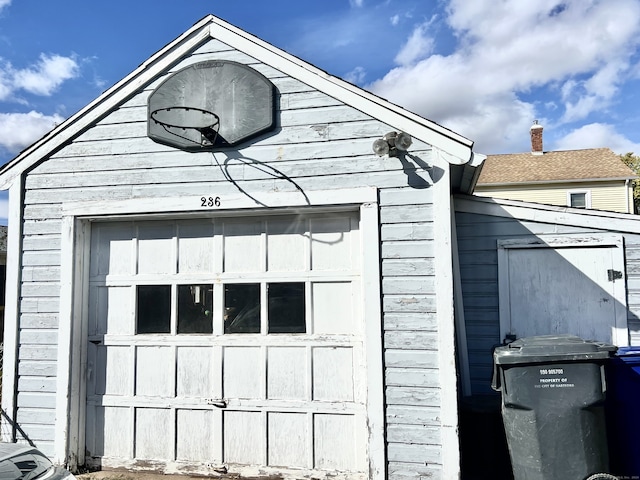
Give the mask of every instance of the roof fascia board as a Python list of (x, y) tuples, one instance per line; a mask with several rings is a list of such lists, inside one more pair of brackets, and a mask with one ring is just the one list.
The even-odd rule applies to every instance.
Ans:
[(383, 99), (352, 84), (330, 74), (236, 27), (212, 16), (211, 36), (258, 59), (307, 84), (370, 115), (450, 154), (453, 157), (447, 157), (448, 162), (454, 164), (463, 164), (471, 160), (473, 142), (458, 134)]
[(18, 175), (66, 144), (68, 140), (79, 134), (91, 124), (106, 114), (158, 75), (162, 74), (165, 69), (179, 58), (209, 38), (209, 30), (203, 27), (210, 21), (209, 17), (205, 17), (186, 32), (143, 62), (140, 66), (86, 106), (53, 129), (33, 144), (25, 149), (4, 167), (0, 171), (0, 189), (6, 189)]
[(545, 223), (629, 233), (640, 234), (640, 216), (636, 215), (602, 211), (580, 209), (498, 199), (487, 197), (481, 197), (462, 195), (455, 195), (455, 211), (460, 212), (486, 215)]
[(570, 179), (564, 180), (547, 180), (516, 182), (494, 183), (484, 183), (476, 185), (481, 188), (484, 187), (521, 187), (529, 185), (534, 185), (561, 184), (584, 183), (600, 183), (620, 181), (633, 180), (639, 177), (637, 176), (630, 177), (623, 177), (601, 178)]

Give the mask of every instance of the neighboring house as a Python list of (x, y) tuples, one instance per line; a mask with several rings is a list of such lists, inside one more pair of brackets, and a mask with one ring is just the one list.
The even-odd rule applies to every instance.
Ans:
[(474, 154), (471, 141), (320, 70), (212, 16), (207, 16), (74, 116), (68, 119), (0, 169), (0, 187), (10, 190), (9, 239), (2, 408), (10, 425), (5, 440), (29, 440), (61, 464), (173, 472), (303, 478), (384, 479), (459, 478), (457, 371), (455, 357), (453, 224), (452, 191), (471, 193), (483, 156)]
[(535, 123), (531, 128), (532, 151), (528, 153), (489, 155), (483, 166), (475, 191), (476, 195), (562, 206), (628, 213), (634, 213), (633, 189), (632, 180), (638, 178), (633, 171), (621, 161), (620, 157), (607, 148), (602, 148), (559, 151), (543, 151), (543, 127)]

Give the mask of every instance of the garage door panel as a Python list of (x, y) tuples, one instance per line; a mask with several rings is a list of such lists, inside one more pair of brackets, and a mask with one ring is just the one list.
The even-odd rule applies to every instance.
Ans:
[(352, 227), (351, 222), (351, 218), (346, 216), (337, 216), (335, 217), (325, 217), (315, 218), (310, 221), (311, 229), (311, 246), (312, 270), (329, 270), (338, 271), (351, 270), (354, 266), (354, 256), (351, 249), (356, 248), (351, 233)]
[(214, 438), (213, 416), (214, 412), (207, 410), (195, 410), (179, 409), (176, 413), (177, 417), (176, 446), (176, 456), (178, 461), (210, 462), (214, 456), (212, 439)]
[(136, 348), (136, 395), (141, 396), (174, 397), (174, 387), (173, 383), (175, 362), (174, 357), (174, 349), (171, 347), (146, 346)]
[(313, 399), (320, 401), (329, 401), (333, 402), (346, 401), (350, 402), (354, 400), (353, 363), (353, 353), (352, 348), (313, 348)]
[(180, 223), (178, 226), (178, 272), (183, 274), (190, 273), (209, 273), (214, 271), (214, 252), (213, 223), (208, 223), (202, 224), (201, 222)]
[(133, 368), (133, 351), (131, 347), (127, 346), (99, 346), (95, 348), (96, 356), (96, 383), (95, 385), (96, 393), (100, 395), (117, 395), (122, 396), (131, 395), (134, 375)]
[(137, 273), (142, 275), (147, 274), (170, 274), (175, 272), (176, 268), (174, 250), (175, 225), (171, 224), (164, 224), (157, 222), (150, 222), (139, 225), (138, 230), (138, 240)]
[(193, 397), (195, 398), (212, 396), (212, 359), (213, 351), (211, 347), (186, 347), (182, 346), (177, 348), (177, 372), (176, 376), (177, 392), (177, 397)]
[(103, 335), (108, 332), (111, 334), (130, 335), (134, 333), (133, 313), (135, 309), (133, 305), (132, 289), (128, 286), (120, 287), (112, 286), (108, 287), (100, 286), (91, 287), (91, 303), (92, 307), (89, 314), (89, 335)]
[(268, 352), (267, 375), (267, 395), (268, 399), (277, 400), (303, 400), (307, 399), (308, 383), (308, 373), (307, 349), (299, 347), (269, 347)]
[(223, 372), (223, 389), (225, 398), (259, 399), (264, 398), (263, 387), (265, 380), (265, 371), (261, 348), (255, 347), (224, 347)]
[(174, 422), (172, 417), (172, 413), (170, 409), (150, 408), (136, 408), (135, 431), (135, 456), (137, 459), (152, 460), (165, 460), (174, 458), (174, 438), (172, 426)]
[(132, 458), (133, 454), (132, 448), (133, 444), (132, 432), (133, 414), (133, 410), (126, 407), (97, 407), (93, 410), (95, 413), (95, 422), (97, 435), (95, 435), (95, 443), (96, 449), (93, 455), (100, 456), (106, 455), (111, 457)]
[(92, 236), (91, 247), (94, 256), (91, 263), (90, 272), (91, 277), (103, 276), (108, 274), (115, 275), (133, 273), (133, 269), (135, 256), (135, 244), (133, 239), (135, 238), (134, 227), (132, 223), (120, 223), (116, 224), (110, 224), (96, 225)]
[(313, 312), (313, 318), (314, 332), (321, 334), (352, 334), (357, 333), (360, 327), (360, 323), (354, 312), (355, 296), (356, 293), (351, 282), (314, 282), (312, 286)]
[(263, 414), (259, 412), (225, 411), (223, 419), (224, 425), (224, 462), (253, 465), (265, 464), (265, 446), (266, 434)]
[(347, 470), (354, 469), (358, 464), (358, 459), (356, 458), (357, 444), (355, 433), (356, 428), (354, 416), (348, 415), (317, 414), (314, 417), (314, 451), (315, 467), (321, 469), (328, 469)]
[(273, 272), (299, 272), (308, 269), (308, 248), (309, 238), (307, 220), (299, 217), (289, 217), (284, 219), (269, 219), (267, 226), (268, 271)]
[(233, 273), (248, 272), (260, 272), (264, 271), (264, 267), (262, 245), (262, 222), (252, 221), (229, 221), (225, 222), (223, 227), (224, 241), (224, 271)]
[(312, 447), (310, 440), (308, 415), (300, 413), (292, 413), (270, 412), (268, 415), (268, 465), (273, 466), (307, 468), (312, 468), (310, 454)]

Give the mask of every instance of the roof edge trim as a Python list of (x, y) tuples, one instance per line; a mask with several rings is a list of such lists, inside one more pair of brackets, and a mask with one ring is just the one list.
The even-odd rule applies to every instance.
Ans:
[(455, 194), (454, 208), (456, 212), (479, 214), (501, 217), (529, 220), (538, 222), (592, 228), (598, 228), (612, 232), (619, 232), (640, 233), (640, 216), (636, 214), (574, 208), (512, 200), (508, 200), (460, 194)]
[(614, 177), (604, 178), (600, 177), (596, 178), (573, 179), (557, 180), (547, 180), (499, 183), (484, 183), (476, 185), (479, 187), (490, 187), (515, 186), (536, 185), (559, 184), (574, 183), (597, 182), (597, 183), (626, 180), (633, 180), (639, 178), (638, 176), (632, 176), (630, 177)]

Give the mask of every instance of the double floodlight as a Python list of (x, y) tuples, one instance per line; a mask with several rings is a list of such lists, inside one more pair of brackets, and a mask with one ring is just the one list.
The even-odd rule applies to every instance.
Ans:
[(380, 139), (375, 140), (372, 145), (373, 151), (376, 155), (381, 157), (385, 155), (392, 157), (397, 157), (399, 152), (406, 152), (412, 144), (412, 139), (410, 135), (404, 132), (397, 132), (393, 131), (386, 134)]

